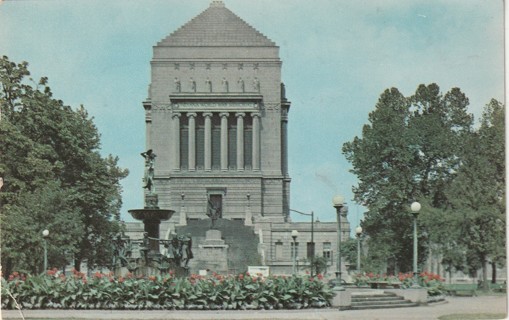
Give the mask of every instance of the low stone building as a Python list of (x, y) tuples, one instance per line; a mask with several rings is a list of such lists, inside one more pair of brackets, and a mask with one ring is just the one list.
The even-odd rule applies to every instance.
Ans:
[[(195, 257), (190, 264), (191, 272), (207, 269), (223, 273), (245, 272), (249, 265), (269, 266), (272, 273), (287, 274), (292, 272), (295, 251), (300, 270), (305, 270), (306, 260), (315, 254), (329, 258), (331, 273), (335, 270), (337, 243), (337, 223), (314, 222), (314, 244), (311, 243), (311, 223), (292, 223), (289, 218), (290, 206), (290, 181), (288, 162), (288, 116), (291, 103), (287, 99), (281, 77), (282, 62), (279, 57), (279, 48), (276, 44), (225, 7), (223, 1), (212, 1), (207, 9), (159, 42), (154, 46), (151, 64), (151, 80), (148, 97), (144, 102), (146, 129), (146, 147), (156, 154), (154, 185), (161, 208), (176, 210), (170, 221), (161, 223), (161, 237), (168, 237), (172, 232), (192, 234)], [(142, 223), (128, 223), (128, 234), (135, 238), (141, 237)], [(348, 239), (350, 227), (346, 218), (342, 226), (342, 238)], [(215, 230), (210, 231), (211, 215), (217, 215)], [(298, 230), (294, 252), (292, 230)]]

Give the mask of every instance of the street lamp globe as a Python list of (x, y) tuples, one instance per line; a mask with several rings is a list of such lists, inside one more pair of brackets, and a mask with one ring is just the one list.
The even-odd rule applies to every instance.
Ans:
[(334, 208), (335, 207), (342, 207), (344, 204), (344, 197), (340, 195), (335, 195), (332, 200)]
[(355, 230), (357, 236), (360, 236), (361, 235), (363, 230), (361, 226), (358, 226)]
[(292, 230), (291, 235), (294, 240), (298, 237), (299, 232), (296, 230)]
[(421, 204), (418, 202), (413, 202), (410, 207), (412, 212), (416, 214), (420, 211), (421, 207)]
[(42, 231), (43, 238), (44, 237), (48, 237), (49, 235), (49, 230), (46, 229)]

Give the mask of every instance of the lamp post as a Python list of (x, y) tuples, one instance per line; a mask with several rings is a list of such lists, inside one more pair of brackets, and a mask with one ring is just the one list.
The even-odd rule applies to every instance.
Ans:
[(48, 263), (47, 262), (47, 238), (49, 235), (49, 230), (46, 229), (42, 231), (43, 238), (44, 254), (44, 272), (46, 272)]
[(360, 238), (362, 234), (362, 230), (363, 231), (361, 226), (358, 226), (355, 230), (357, 237), (357, 272), (359, 273), (361, 272), (360, 263), (360, 242)]
[(293, 258), (292, 256), (293, 264), (293, 275), (297, 274), (296, 273), (296, 259), (297, 253), (296, 244), (296, 240), (298, 235), (298, 231), (296, 230), (292, 230), (291, 235), (293, 239), (293, 252), (292, 250)]
[[(312, 210), (311, 213), (305, 213), (297, 210), (291, 209), (288, 210), (291, 211), (298, 213), (302, 215), (311, 216), (311, 244), (312, 250), (311, 255), (312, 259), (314, 259), (315, 253), (314, 233), (314, 213)], [(313, 266), (311, 266), (311, 277), (313, 277)]]
[[(336, 209), (338, 228), (337, 254), (336, 278), (335, 288), (334, 286), (333, 290), (337, 291), (341, 291), (345, 290), (342, 285), (341, 272), (342, 274), (341, 261), (341, 245), (342, 231), (341, 216), (343, 215), (344, 201), (344, 197), (340, 195), (336, 195), (333, 199), (333, 205)], [(344, 214), (346, 217), (346, 212)]]
[(418, 251), (417, 240), (417, 217), (421, 208), (421, 204), (418, 202), (413, 202), (410, 207), (411, 210), (414, 218), (413, 221), (413, 273), (414, 283), (411, 287), (417, 288), (419, 287), (418, 280), (417, 260), (418, 254), (417, 249)]

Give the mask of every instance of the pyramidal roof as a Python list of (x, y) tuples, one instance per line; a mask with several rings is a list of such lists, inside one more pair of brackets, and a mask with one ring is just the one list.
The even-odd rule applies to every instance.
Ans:
[(248, 46), (276, 46), (276, 44), (268, 38), (247, 23), (231, 11), (227, 9), (222, 1), (212, 1), (209, 7), (200, 14), (166, 37), (158, 43), (158, 46), (176, 46), (180, 47), (193, 46), (233, 46), (237, 47)]

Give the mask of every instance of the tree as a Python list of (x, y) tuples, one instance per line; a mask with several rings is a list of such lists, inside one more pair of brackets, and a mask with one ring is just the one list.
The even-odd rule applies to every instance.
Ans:
[(357, 256), (357, 240), (355, 239), (350, 238), (342, 243), (341, 248), (342, 258), (343, 256), (345, 260), (349, 262), (349, 270), (353, 270), (354, 271), (356, 270)]
[(487, 290), (487, 269), (488, 259), (491, 259), (493, 267), (498, 263), (505, 261), (505, 159), (505, 107), (499, 102), (493, 99), (485, 108), (482, 116), (480, 128), (466, 139), (461, 157), (461, 164), (456, 177), (450, 186), (447, 195), (451, 204), (449, 214), (458, 216), (456, 226), (460, 231), (459, 239), (461, 244), (466, 248), (468, 259), (467, 264), (470, 270), (476, 270), (482, 267), (483, 273), (483, 284)]
[(2, 263), (7, 263), (4, 267), (8, 274), (12, 270), (34, 274), (42, 271), (43, 255), (43, 243), (42, 230), (46, 229), (51, 230), (48, 241), (48, 255), (54, 266), (61, 266), (69, 263), (65, 259), (65, 253), (74, 253), (77, 242), (82, 236), (82, 231), (79, 225), (79, 215), (70, 208), (68, 199), (69, 193), (63, 190), (57, 181), (49, 181), (44, 188), (39, 188), (32, 192), (24, 192), (19, 194), (19, 201), (3, 207), (4, 212), (2, 216)]
[[(409, 211), (409, 204), (416, 200), (422, 203), (428, 203), (431, 208), (442, 208), (448, 205), (444, 189), (454, 177), (454, 173), (460, 164), (459, 157), (463, 137), (471, 131), (473, 117), (467, 113), (468, 99), (457, 87), (442, 95), (437, 84), (420, 85), (412, 97), (405, 97), (395, 88), (385, 90), (379, 99), (374, 111), (369, 114), (369, 124), (364, 126), (361, 137), (356, 137), (350, 142), (344, 143), (342, 151), (353, 167), (351, 171), (359, 178), (359, 184), (353, 188), (356, 201), (369, 208), (362, 226), (370, 238), (368, 253), (393, 262), (393, 270), (411, 270), (412, 256), (412, 217)], [(423, 261), (425, 254), (423, 241), (419, 241), (419, 260)], [(419, 229), (425, 231), (424, 225), (420, 224)]]
[(322, 274), (326, 274), (327, 273), (328, 263), (328, 259), (324, 257), (314, 256), (315, 257), (308, 258), (310, 269), (310, 273), (314, 275)]
[(1, 85), (0, 100), (3, 116), (0, 125), (0, 176), (4, 177), (5, 184), (0, 195), (0, 202), (2, 206), (2, 265), (6, 274), (13, 270), (40, 271), (41, 249), (41, 232), (46, 228), (50, 230), (49, 252), (50, 262), (58, 265), (63, 264), (67, 254), (74, 254), (78, 262), (84, 259), (94, 262), (104, 263), (109, 253), (103, 242), (119, 229), (119, 212), (121, 204), (121, 192), (120, 181), (129, 172), (117, 166), (118, 159), (111, 156), (104, 158), (99, 154), (100, 140), (98, 131), (83, 107), (74, 110), (69, 106), (65, 106), (61, 100), (54, 99), (46, 77), (35, 83), (29, 76), (28, 63), (14, 64), (5, 56), (0, 59), (0, 77)]

